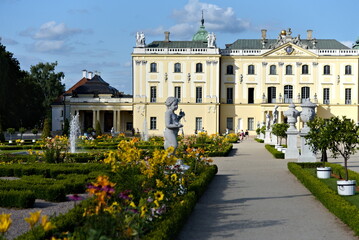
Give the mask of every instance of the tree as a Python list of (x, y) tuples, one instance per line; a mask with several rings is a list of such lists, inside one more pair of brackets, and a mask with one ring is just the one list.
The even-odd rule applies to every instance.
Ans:
[(64, 126), (63, 130), (62, 135), (67, 136), (69, 136), (70, 128), (70, 124), (68, 118), (65, 118), (64, 122)]
[(8, 135), (9, 133), (10, 139), (11, 141), (12, 139), (12, 134), (16, 133), (15, 132), (15, 128), (8, 128), (7, 131)]
[(56, 73), (54, 68), (57, 66), (57, 62), (53, 63), (40, 63), (34, 66), (31, 66), (30, 71), (30, 76), (37, 84), (43, 90), (39, 93), (43, 96), (42, 108), (46, 109), (46, 116), (50, 118), (50, 106), (53, 101), (64, 92), (65, 86), (61, 82), (64, 77), (64, 73), (60, 72)]
[(332, 133), (330, 127), (332, 125), (329, 125), (330, 121), (329, 119), (324, 119), (317, 116), (315, 118), (307, 123), (308, 127), (310, 127), (310, 130), (308, 134), (305, 138), (308, 145), (310, 145), (314, 153), (317, 153), (319, 150), (322, 154), (321, 160), (323, 163), (327, 162), (327, 150), (329, 147), (332, 140), (331, 137)]
[(277, 135), (275, 136), (279, 137), (280, 142), (280, 146), (282, 143), (282, 138), (287, 138), (287, 136), (286, 132), (289, 127), (290, 126), (286, 123), (277, 123), (273, 125), (272, 126), (272, 134)]
[(48, 137), (51, 137), (50, 127), (50, 123), (48, 118), (46, 118), (44, 122), (44, 124), (42, 134), (42, 138), (44, 139)]
[(102, 134), (100, 122), (99, 122), (97, 119), (95, 128), (96, 136), (100, 136)]
[(26, 131), (26, 128), (22, 127), (18, 129), (20, 130), (19, 131), (21, 135), (21, 139), (23, 139), (23, 135)]
[(333, 154), (334, 159), (340, 154), (344, 159), (345, 175), (345, 180), (348, 181), (348, 173), (347, 162), (352, 154), (355, 154), (357, 145), (359, 143), (358, 139), (359, 127), (352, 119), (348, 119), (344, 116), (341, 120), (339, 117), (332, 117), (329, 122), (327, 131), (328, 131), (330, 138), (330, 142), (329, 147)]

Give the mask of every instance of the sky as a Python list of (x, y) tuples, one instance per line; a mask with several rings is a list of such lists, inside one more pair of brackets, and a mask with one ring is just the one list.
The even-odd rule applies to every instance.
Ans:
[(64, 71), (65, 77), (63, 81), (67, 90), (82, 78), (82, 70), (100, 72), (102, 78), (112, 86), (127, 94), (132, 94), (132, 71), (131, 54), (135, 45), (136, 32), (144, 32), (146, 39), (146, 44), (164, 39), (164, 31), (170, 31), (170, 40), (191, 40), (200, 25), (201, 15), (203, 10), (206, 30), (215, 33), (218, 47), (225, 48), (225, 44), (232, 43), (238, 39), (261, 39), (261, 29), (267, 29), (267, 37), (275, 40), (281, 30), (291, 28), (293, 37), (300, 34), (302, 38), (306, 38), (307, 29), (313, 30), (313, 37), (320, 39), (335, 39), (350, 47), (355, 42), (359, 35), (359, 13), (359, 0), (304, 0), (298, 1), (276, 0), (271, 1), (265, 0), (178, 0), (174, 1), (166, 0), (134, 0), (130, 1), (118, 0), (30, 0), (0, 0), (0, 38), (7, 51), (12, 52), (20, 64), (21, 69), (29, 71), (30, 67), (42, 62), (57, 62), (56, 72)]

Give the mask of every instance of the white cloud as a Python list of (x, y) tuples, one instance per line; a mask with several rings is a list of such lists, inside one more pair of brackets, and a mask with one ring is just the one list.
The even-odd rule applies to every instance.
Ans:
[(193, 35), (198, 29), (201, 23), (200, 24), (202, 9), (204, 13), (205, 26), (208, 31), (211, 31), (225, 33), (237, 33), (242, 32), (250, 28), (250, 22), (244, 20), (238, 17), (233, 8), (229, 7), (223, 8), (218, 5), (200, 2), (199, 0), (189, 0), (183, 9), (178, 10), (174, 10), (171, 16), (176, 22), (176, 24), (165, 29), (163, 26), (153, 29), (144, 30), (147, 35), (156, 35), (163, 34), (164, 30), (168, 30), (178, 38), (185, 38), (187, 39), (193, 36)]
[(38, 41), (32, 46), (34, 47), (33, 49), (38, 52), (57, 52), (62, 51), (66, 48), (65, 45), (65, 41), (61, 40), (40, 40), (42, 41)]
[(350, 48), (352, 48), (354, 43), (354, 41), (340, 41), (342, 44)]
[(60, 23), (58, 24), (54, 21), (49, 21), (51, 22), (44, 23), (40, 28), (33, 36), (34, 39), (50, 39), (55, 40), (64, 39), (73, 34), (80, 33), (81, 31), (82, 30), (68, 28), (64, 23)]

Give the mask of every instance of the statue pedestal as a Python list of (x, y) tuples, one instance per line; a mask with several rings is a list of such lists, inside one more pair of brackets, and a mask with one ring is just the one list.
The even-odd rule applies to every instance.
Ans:
[(265, 136), (264, 143), (267, 144), (271, 144), (271, 130), (266, 130), (265, 132)]
[(272, 134), (271, 135), (271, 144), (274, 145), (278, 145), (278, 137), (276, 135)]
[(298, 159), (299, 155), (299, 151), (297, 145), (297, 138), (298, 132), (295, 128), (294, 130), (289, 130), (286, 132), (287, 136), (287, 148), (285, 152), (285, 159)]
[(299, 134), (301, 137), (301, 154), (298, 159), (298, 162), (317, 162), (316, 157), (316, 156), (311, 149), (309, 145), (306, 144), (306, 140), (305, 137), (308, 133), (310, 129), (308, 127), (306, 128), (304, 127)]

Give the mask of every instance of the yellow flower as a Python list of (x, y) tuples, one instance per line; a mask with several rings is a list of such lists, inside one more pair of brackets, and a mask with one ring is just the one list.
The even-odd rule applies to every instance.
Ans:
[(136, 204), (132, 201), (130, 204), (130, 205), (132, 208), (136, 208)]
[(10, 218), (11, 214), (4, 214), (4, 213), (0, 215), (0, 233), (6, 233), (9, 228), (12, 222), (12, 220)]
[(171, 175), (171, 181), (176, 182), (178, 178), (177, 179), (177, 174), (175, 173)]
[(46, 216), (42, 216), (41, 222), (41, 226), (42, 226), (45, 232), (50, 230), (56, 227), (54, 226), (56, 225), (52, 224), (49, 220), (48, 222), (48, 216), (44, 215)]
[(162, 201), (164, 197), (164, 196), (163, 192), (159, 191), (158, 190), (155, 194), (155, 199), (159, 201)]
[(39, 211), (31, 213), (30, 212), (30, 217), (26, 218), (25, 217), (25, 221), (29, 223), (29, 224), (32, 229), (37, 222), (38, 222), (42, 211), (40, 209)]
[(157, 179), (156, 180), (156, 186), (159, 188), (161, 188), (165, 186), (165, 185), (161, 180)]
[(147, 211), (147, 208), (144, 206), (141, 207), (141, 212), (140, 216), (141, 218), (144, 217)]

